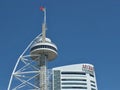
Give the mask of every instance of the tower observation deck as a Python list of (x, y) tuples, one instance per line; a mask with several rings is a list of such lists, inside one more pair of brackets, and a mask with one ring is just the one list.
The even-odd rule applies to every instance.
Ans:
[[(50, 90), (49, 88), (49, 84), (48, 80), (49, 76), (47, 74), (48, 72), (46, 63), (53, 60), (57, 57), (58, 53), (57, 52), (57, 46), (50, 40), (51, 39), (46, 37), (46, 31), (47, 27), (46, 22), (46, 8), (42, 7), (39, 9), (43, 12), (44, 16), (44, 20), (42, 24), (42, 33), (40, 34), (33, 40), (31, 42), (28, 46), (23, 52), (18, 59), (11, 75), (11, 77), (9, 82), (8, 89), (6, 90)], [(14, 80), (17, 79), (18, 81)], [(21, 63), (22, 61), (22, 65)]]
[(46, 8), (42, 7), (40, 8), (44, 13), (44, 21), (42, 25), (42, 36), (39, 38), (38, 39), (35, 43), (34, 42), (32, 46), (31, 47), (31, 51), (30, 49), (31, 56), (33, 60), (36, 59), (35, 55), (42, 56), (40, 55), (45, 55), (47, 59), (47, 61), (49, 61), (55, 59), (57, 55), (57, 48), (55, 44), (53, 44), (49, 38), (46, 38)]

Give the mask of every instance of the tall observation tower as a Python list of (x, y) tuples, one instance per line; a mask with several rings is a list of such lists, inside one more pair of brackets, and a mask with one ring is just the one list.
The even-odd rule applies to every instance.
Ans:
[(50, 39), (46, 37), (46, 28), (47, 30), (46, 23), (46, 8), (42, 7), (40, 7), (40, 9), (44, 14), (44, 20), (42, 24), (42, 33), (37, 36), (28, 46), (20, 56), (17, 61), (12, 73), (11, 76), (8, 87), (8, 90), (51, 90), (49, 89), (50, 85), (49, 78), (50, 77), (49, 72), (47, 69), (46, 62), (54, 60), (57, 56), (57, 49), (56, 45), (52, 43)]

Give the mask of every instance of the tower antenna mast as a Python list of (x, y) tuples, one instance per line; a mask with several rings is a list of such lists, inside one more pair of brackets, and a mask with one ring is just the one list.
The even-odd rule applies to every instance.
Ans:
[(43, 11), (44, 15), (44, 20), (42, 26), (42, 41), (45, 42), (46, 34), (46, 29), (47, 31), (46, 24), (46, 8), (42, 7), (40, 7), (40, 10)]

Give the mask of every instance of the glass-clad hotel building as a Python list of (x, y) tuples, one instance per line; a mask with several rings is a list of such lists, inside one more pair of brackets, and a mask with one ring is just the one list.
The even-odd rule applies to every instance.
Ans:
[(96, 78), (94, 68), (94, 66), (90, 64), (88, 64), (84, 63), (86, 64), (77, 64), (69, 65), (58, 67), (52, 69), (53, 75), (53, 90), (98, 90), (97, 87)]

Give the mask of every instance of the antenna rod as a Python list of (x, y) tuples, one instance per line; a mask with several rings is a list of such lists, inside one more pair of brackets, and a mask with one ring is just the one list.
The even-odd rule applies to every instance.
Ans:
[(46, 36), (46, 8), (42, 7), (40, 7), (40, 10), (44, 12), (44, 21), (42, 25), (42, 42), (45, 42)]
[(44, 24), (46, 24), (46, 8), (44, 8)]

